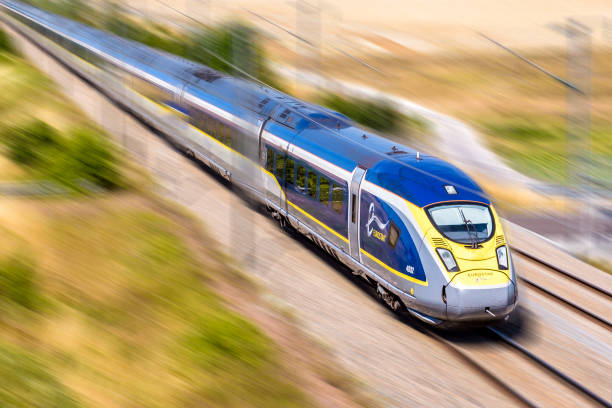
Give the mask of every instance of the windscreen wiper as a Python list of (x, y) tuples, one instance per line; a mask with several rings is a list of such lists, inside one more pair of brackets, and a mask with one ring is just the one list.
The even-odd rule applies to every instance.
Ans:
[[(466, 219), (466, 218), (462, 210), (463, 209), (458, 208), (459, 211), (471, 241), (471, 248), (473, 249), (477, 249), (478, 247), (478, 234), (475, 227), (471, 221), (471, 220)], [(471, 225), (472, 229), (469, 229)]]

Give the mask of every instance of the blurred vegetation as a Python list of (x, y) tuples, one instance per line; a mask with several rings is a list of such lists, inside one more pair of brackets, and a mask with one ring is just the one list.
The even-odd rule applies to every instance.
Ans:
[[(223, 279), (227, 266), (222, 262), (223, 256), (211, 249), (209, 238), (194, 230), (192, 222), (174, 210), (136, 196), (119, 195), (112, 198), (56, 202), (50, 205), (37, 201), (19, 203), (24, 214), (36, 215), (32, 218), (25, 217), (19, 225), (29, 232), (20, 243), (21, 251), (12, 253), (0, 248), (0, 289), (3, 298), (14, 299), (3, 303), (0, 326), (0, 406), (31, 407), (71, 407), (76, 405), (71, 395), (83, 406), (212, 407), (271, 407), (286, 408), (311, 406), (283, 364), (273, 342), (250, 322), (227, 308), (211, 288), (212, 279)], [(44, 296), (47, 306), (21, 318), (12, 318), (11, 309), (31, 304), (33, 296)], [(22, 263), (15, 254), (23, 252), (23, 247), (36, 256), (37, 263)], [(23, 232), (19, 229), (12, 231), (3, 230), (2, 238)], [(23, 353), (20, 348), (31, 349), (31, 354)], [(198, 247), (199, 259), (191, 251)], [(6, 223), (0, 212), (0, 225)]]
[(0, 260), (0, 303), (5, 306), (1, 309), (6, 309), (7, 304), (14, 304), (27, 309), (33, 310), (40, 305), (40, 297), (35, 280), (35, 270), (32, 264), (24, 254), (12, 254), (12, 255)]
[(132, 17), (118, 3), (109, 3), (103, 8), (95, 8), (80, 0), (29, 0), (28, 3), (66, 17), (113, 33), (118, 35), (208, 66), (219, 71), (238, 76), (244, 76), (242, 72), (237, 71), (234, 66), (263, 82), (277, 89), (283, 85), (268, 67), (264, 50), (256, 30), (242, 22), (232, 22), (216, 27), (207, 27), (199, 25), (192, 31), (173, 31), (162, 25), (150, 20)]
[(242, 71), (250, 74), (270, 86), (279, 89), (281, 85), (276, 77), (268, 67), (264, 51), (260, 43), (257, 31), (243, 23), (237, 22), (232, 22), (224, 25), (206, 30), (200, 30), (190, 37), (186, 47), (185, 57), (208, 66), (219, 71), (228, 73), (238, 76), (244, 76), (242, 72), (237, 72), (233, 65)]
[(321, 104), (326, 106), (347, 116), (356, 122), (378, 131), (391, 133), (399, 131), (407, 127), (410, 130), (422, 132), (426, 130), (427, 126), (426, 122), (416, 117), (407, 116), (399, 112), (386, 101), (343, 97), (331, 94), (327, 94), (321, 97)]
[[(93, 186), (111, 190), (129, 187), (131, 182), (125, 173), (129, 165), (122, 160), (119, 152), (111, 143), (103, 132), (93, 126), (86, 116), (72, 105), (50, 80), (19, 57), (4, 53), (5, 58), (0, 59), (0, 124), (0, 154), (5, 154), (0, 160), (0, 180), (27, 180), (38, 179), (53, 180), (60, 183), (73, 191), (82, 192)], [(46, 121), (53, 121), (57, 128), (49, 125)]]
[[(140, 406), (155, 407), (311, 407), (295, 376), (284, 367), (272, 341), (249, 321), (229, 309), (212, 288), (212, 280), (234, 276), (225, 257), (211, 249), (210, 238), (196, 231), (193, 222), (150, 197), (143, 198), (132, 191), (86, 198), (47, 200), (1, 200), (0, 218), (0, 407)], [(111, 190), (126, 186), (123, 163), (116, 149), (46, 77), (14, 55), (0, 61), (0, 154), (0, 173), (4, 179), (7, 163), (23, 169), (22, 179), (53, 179), (78, 191), (82, 180)]]
[(4, 144), (8, 157), (17, 163), (27, 167), (33, 175), (39, 178), (49, 178), (77, 191), (83, 191), (83, 181), (108, 190), (121, 188), (126, 186), (125, 180), (121, 173), (119, 156), (115, 147), (103, 136), (99, 132), (85, 128), (72, 130), (67, 136), (63, 136), (55, 129), (43, 121), (36, 120), (30, 122), (5, 129), (0, 136), (0, 142)]
[(37, 356), (15, 346), (6, 344), (0, 341), (0, 398), (0, 406), (14, 408), (71, 408), (79, 406), (74, 398), (66, 387), (62, 385)]
[(2, 30), (0, 28), (0, 53), (15, 53), (15, 49), (10, 39), (6, 33)]
[(511, 165), (521, 172), (536, 178), (562, 184), (576, 182), (570, 179), (574, 170), (568, 167), (574, 151), (578, 149), (583, 150), (582, 154), (587, 155), (586, 149), (591, 148), (590, 156), (592, 163), (582, 169), (588, 171), (590, 178), (597, 184), (610, 187), (612, 184), (609, 179), (612, 166), (612, 124), (595, 123), (591, 130), (591, 139), (590, 144), (582, 145), (578, 142), (568, 142), (567, 129), (564, 118), (554, 118), (530, 115), (492, 117), (480, 123), (483, 133), (487, 135), (488, 141), (494, 151), (507, 159)]

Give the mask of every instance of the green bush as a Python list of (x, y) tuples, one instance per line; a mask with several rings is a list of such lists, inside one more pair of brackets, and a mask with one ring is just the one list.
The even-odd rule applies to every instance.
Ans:
[(12, 127), (5, 131), (2, 139), (7, 149), (9, 158), (18, 163), (28, 166), (39, 176), (52, 179), (77, 190), (82, 190), (81, 182), (85, 181), (105, 189), (115, 189), (125, 187), (125, 182), (120, 170), (120, 161), (114, 146), (96, 131), (89, 129), (75, 129), (69, 137), (63, 137), (53, 128), (44, 122), (36, 120), (24, 126)]
[(253, 367), (258, 367), (269, 362), (271, 353), (267, 340), (259, 330), (253, 325), (237, 315), (226, 313), (204, 315), (197, 324), (194, 331), (187, 338), (184, 344), (185, 348), (190, 354), (191, 360), (203, 369), (209, 370), (228, 370), (231, 366), (241, 365)]
[(12, 53), (16, 52), (11, 41), (7, 34), (2, 30), (0, 30), (0, 52), (5, 52)]
[(321, 98), (322, 104), (349, 117), (356, 122), (376, 130), (383, 132), (393, 132), (400, 128), (406, 117), (396, 110), (389, 104), (383, 101), (371, 101), (363, 99), (353, 98), (344, 98), (336, 95), (328, 94)]
[(0, 261), (0, 301), (5, 302), (7, 301), (19, 305), (28, 309), (35, 309), (39, 303), (39, 293), (35, 282), (36, 276), (32, 263), (22, 256), (13, 255)]
[(185, 55), (186, 58), (203, 64), (219, 71), (240, 76), (245, 75), (241, 72), (237, 72), (234, 66), (267, 84), (278, 88), (277, 80), (266, 64), (266, 59), (264, 51), (260, 43), (257, 31), (243, 23), (232, 22), (213, 29), (201, 30), (196, 33), (189, 39)]
[(71, 397), (68, 391), (48, 370), (36, 356), (14, 347), (0, 343), (0, 406), (15, 408), (72, 408), (78, 406), (75, 399)]
[(199, 405), (206, 406), (241, 407), (260, 407), (279, 408), (302, 407), (308, 405), (304, 394), (287, 381), (277, 360), (277, 355), (271, 347), (269, 339), (248, 321), (228, 311), (221, 310), (201, 315), (189, 334), (181, 343), (180, 355), (190, 369), (186, 382), (198, 384)]
[(69, 178), (76, 180), (82, 179), (90, 182), (105, 189), (116, 189), (124, 186), (124, 181), (119, 168), (120, 163), (114, 147), (108, 140), (102, 137), (99, 133), (86, 129), (80, 129), (73, 132), (69, 140), (64, 159), (68, 163), (60, 168), (73, 170), (63, 175), (64, 179)]
[(6, 130), (3, 135), (2, 140), (7, 148), (9, 158), (14, 161), (21, 164), (32, 166), (39, 164), (45, 160), (51, 149), (56, 148), (60, 143), (60, 137), (56, 130), (43, 121), (35, 120), (26, 125), (13, 127)]

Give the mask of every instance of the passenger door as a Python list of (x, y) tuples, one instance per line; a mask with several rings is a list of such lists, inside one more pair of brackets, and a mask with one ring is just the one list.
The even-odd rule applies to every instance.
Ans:
[(366, 172), (366, 170), (360, 167), (356, 167), (352, 174), (349, 186), (348, 228), (349, 236), (349, 244), (350, 254), (352, 258), (360, 262), (359, 233), (360, 187)]

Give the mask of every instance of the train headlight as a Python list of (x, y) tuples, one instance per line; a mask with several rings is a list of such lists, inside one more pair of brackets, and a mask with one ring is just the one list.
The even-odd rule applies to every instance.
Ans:
[(500, 270), (507, 270), (508, 268), (509, 263), (508, 258), (508, 251), (506, 246), (501, 246), (496, 249), (496, 250), (498, 265)]
[(459, 270), (458, 266), (452, 254), (449, 250), (442, 248), (436, 248), (436, 250), (438, 254), (442, 260), (446, 268), (449, 272), (458, 272)]

